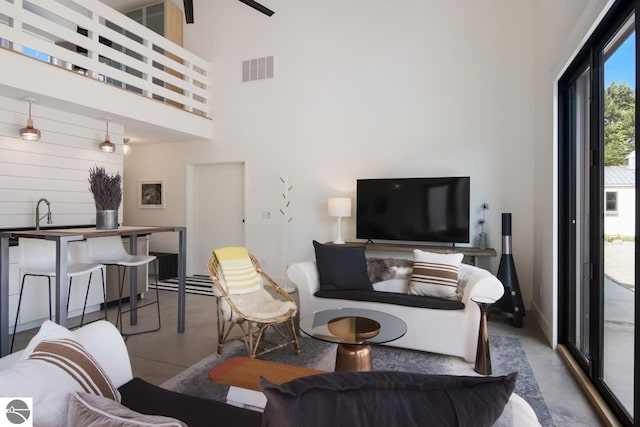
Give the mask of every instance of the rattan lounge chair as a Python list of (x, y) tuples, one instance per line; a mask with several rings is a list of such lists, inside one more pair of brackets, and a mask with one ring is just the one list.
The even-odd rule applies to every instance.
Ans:
[[(244, 340), (249, 356), (253, 358), (293, 343), (296, 354), (299, 354), (299, 347), (293, 319), (297, 311), (297, 307), (292, 297), (263, 271), (259, 263), (254, 256), (248, 255), (261, 280), (260, 290), (244, 294), (229, 294), (218, 260), (213, 251), (208, 266), (210, 276), (213, 282), (213, 291), (216, 298), (217, 308), (218, 354), (221, 354), (223, 346), (232, 340)], [(242, 331), (242, 336), (238, 338), (229, 338), (230, 332), (236, 324)], [(268, 329), (272, 329), (275, 332), (264, 337)], [(272, 339), (278, 341), (269, 343)]]

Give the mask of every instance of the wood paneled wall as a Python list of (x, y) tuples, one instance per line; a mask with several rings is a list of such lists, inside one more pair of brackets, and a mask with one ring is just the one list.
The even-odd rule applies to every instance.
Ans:
[[(32, 105), (32, 115), (35, 127), (41, 131), (41, 141), (23, 141), (19, 135), (19, 129), (25, 126), (28, 115), (28, 104), (24, 100), (0, 97), (0, 228), (30, 227), (35, 225), (35, 212), (37, 200), (44, 197), (51, 202), (53, 226), (89, 224), (95, 224), (95, 208), (92, 196), (88, 188), (88, 169), (96, 165), (104, 166), (110, 173), (123, 172), (123, 154), (122, 149), (123, 127), (112, 121), (109, 125), (110, 140), (117, 145), (115, 154), (99, 152), (98, 145), (105, 137), (105, 121), (100, 117), (88, 117), (66, 112), (36, 103)], [(119, 213), (122, 222), (122, 206)]]

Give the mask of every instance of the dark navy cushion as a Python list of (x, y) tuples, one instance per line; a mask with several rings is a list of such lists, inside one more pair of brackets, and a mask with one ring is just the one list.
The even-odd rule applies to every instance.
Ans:
[(320, 289), (324, 291), (347, 290), (372, 290), (372, 286), (367, 271), (367, 264), (364, 245), (355, 247), (335, 245), (325, 245), (313, 240), (316, 257), (316, 263), (319, 275)]
[(487, 427), (492, 426), (502, 413), (507, 402), (514, 389), (517, 373), (496, 377), (485, 376), (479, 377), (414, 374), (415, 373), (375, 371), (377, 372), (364, 372), (331, 373), (302, 377), (280, 385), (271, 384), (261, 377), (261, 387), (267, 398), (267, 403), (263, 416), (263, 426), (293, 427), (298, 426), (392, 426)]
[(321, 289), (314, 294), (316, 297), (326, 298), (350, 300), (385, 303), (413, 307), (449, 310), (455, 310), (464, 309), (465, 305), (460, 301), (453, 301), (435, 297), (427, 296), (411, 295), (400, 293), (376, 291), (356, 290), (330, 291), (325, 291)]
[(151, 415), (160, 415), (179, 419), (191, 427), (218, 425), (222, 426), (257, 427), (261, 425), (262, 414), (254, 411), (229, 405), (222, 402), (182, 394), (167, 390), (151, 384), (139, 378), (135, 378), (118, 388), (122, 397), (122, 404), (130, 409), (140, 413)]

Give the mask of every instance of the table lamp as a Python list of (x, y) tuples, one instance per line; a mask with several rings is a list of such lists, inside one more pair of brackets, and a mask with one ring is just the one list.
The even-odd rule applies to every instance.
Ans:
[(328, 212), (329, 216), (336, 217), (338, 221), (337, 236), (333, 243), (336, 244), (344, 244), (345, 242), (341, 234), (341, 221), (343, 217), (351, 217), (351, 198), (328, 198)]

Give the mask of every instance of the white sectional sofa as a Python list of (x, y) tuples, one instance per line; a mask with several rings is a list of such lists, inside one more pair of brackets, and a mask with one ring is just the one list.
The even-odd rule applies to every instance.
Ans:
[[(459, 280), (464, 287), (462, 301), (464, 308), (454, 310), (426, 308), (379, 302), (319, 297), (315, 295), (320, 288), (318, 271), (314, 261), (294, 263), (288, 269), (288, 277), (296, 284), (299, 294), (299, 314), (303, 317), (319, 310), (348, 307), (372, 309), (388, 313), (397, 316), (407, 324), (407, 333), (402, 338), (385, 344), (399, 347), (462, 357), (472, 363), (475, 359), (480, 317), (479, 307), (470, 299), (475, 296), (488, 297), (497, 300), (503, 295), (504, 289), (500, 281), (492, 274), (486, 270), (465, 264), (460, 265)], [(374, 291), (407, 294), (408, 278), (381, 281), (373, 284)], [(426, 297), (407, 296), (414, 298), (430, 298)], [(381, 294), (383, 300), (385, 294)]]

